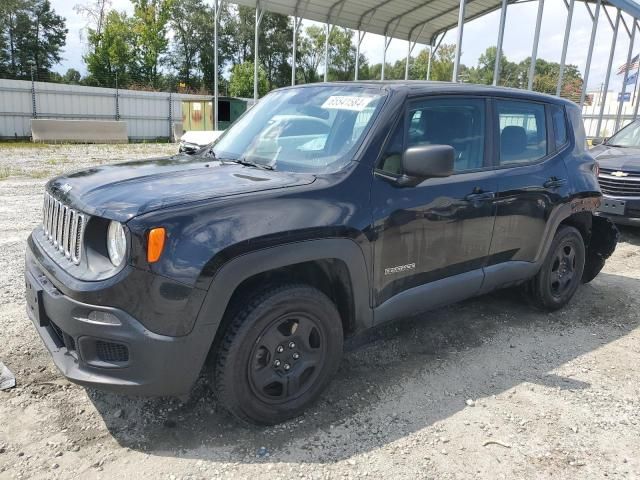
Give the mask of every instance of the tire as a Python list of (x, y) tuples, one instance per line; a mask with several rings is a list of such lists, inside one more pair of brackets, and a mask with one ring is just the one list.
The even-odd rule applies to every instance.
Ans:
[(337, 371), (343, 352), (343, 333), (341, 319), (335, 305), (324, 293), (307, 285), (295, 284), (286, 284), (267, 289), (249, 299), (247, 303), (237, 311), (228, 326), (216, 353), (213, 383), (220, 403), (235, 416), (245, 422), (263, 425), (272, 425), (298, 416), (317, 399)]
[(582, 281), (585, 263), (585, 248), (583, 239), (579, 231), (573, 227), (567, 226), (561, 226), (556, 233), (544, 262), (538, 274), (530, 280), (527, 286), (528, 295), (533, 305), (543, 310), (552, 311), (560, 309), (570, 301)]

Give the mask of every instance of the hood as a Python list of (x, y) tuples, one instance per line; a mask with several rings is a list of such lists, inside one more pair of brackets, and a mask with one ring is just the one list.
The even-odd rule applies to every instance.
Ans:
[(189, 202), (310, 184), (316, 179), (313, 175), (263, 170), (253, 167), (234, 164), (222, 164), (217, 161), (197, 156), (179, 155), (171, 157), (99, 166), (55, 178), (47, 183), (47, 189), (63, 202), (78, 210), (94, 215), (125, 222), (135, 216), (155, 210)]
[(631, 172), (640, 172), (640, 149), (636, 148), (623, 148), (604, 145), (599, 145), (590, 150), (590, 152), (598, 162), (602, 168), (626, 171)]

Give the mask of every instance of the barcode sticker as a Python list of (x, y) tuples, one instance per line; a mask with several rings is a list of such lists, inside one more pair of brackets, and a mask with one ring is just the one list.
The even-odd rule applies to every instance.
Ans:
[(372, 99), (372, 97), (360, 96), (331, 96), (323, 103), (322, 108), (327, 109), (334, 109), (356, 111), (363, 111)]

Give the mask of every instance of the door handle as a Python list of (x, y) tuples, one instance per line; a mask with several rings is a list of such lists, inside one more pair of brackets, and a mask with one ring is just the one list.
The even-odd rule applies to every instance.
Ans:
[(544, 188), (558, 188), (563, 186), (566, 185), (567, 181), (566, 179), (563, 179), (555, 177), (550, 177), (543, 185)]
[(495, 198), (495, 192), (475, 192), (465, 196), (465, 200), (472, 202), (478, 202), (486, 200), (490, 200)]

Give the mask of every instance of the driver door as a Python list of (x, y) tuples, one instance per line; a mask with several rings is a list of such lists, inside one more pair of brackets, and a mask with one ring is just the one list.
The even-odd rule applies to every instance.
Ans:
[[(389, 138), (374, 174), (372, 186), (372, 207), (374, 226), (374, 295), (376, 308), (375, 321), (379, 323), (399, 315), (406, 315), (471, 296), (479, 291), (483, 278), (482, 268), (487, 263), (496, 212), (494, 200), (497, 185), (490, 158), (491, 141), (487, 101), (483, 98), (456, 97), (427, 99), (411, 102)], [(446, 144), (455, 148), (454, 174), (445, 178), (425, 178), (415, 187), (403, 187), (396, 181), (402, 174), (402, 154), (407, 147), (426, 144)]]

